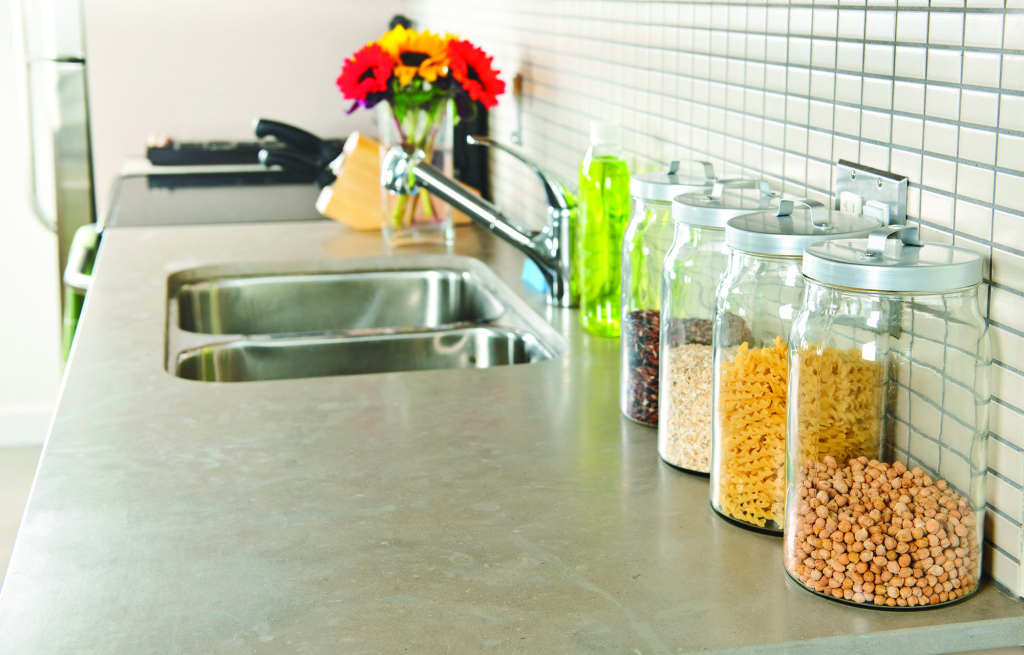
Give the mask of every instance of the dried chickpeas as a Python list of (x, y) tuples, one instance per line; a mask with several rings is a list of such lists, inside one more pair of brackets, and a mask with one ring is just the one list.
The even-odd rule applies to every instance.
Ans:
[(808, 460), (799, 468), (793, 501), (797, 506), (789, 514), (784, 539), (785, 566), (796, 579), (814, 591), (851, 602), (896, 607), (930, 606), (953, 601), (973, 592), (980, 578), (980, 546), (976, 515), (968, 499), (953, 491), (944, 480), (934, 481), (919, 468), (909, 470), (900, 462), (891, 465), (864, 457), (849, 460), (847, 466), (840, 466), (828, 455), (821, 461)]

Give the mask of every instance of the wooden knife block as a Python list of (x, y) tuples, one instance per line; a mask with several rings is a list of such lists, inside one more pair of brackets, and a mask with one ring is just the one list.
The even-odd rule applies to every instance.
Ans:
[[(383, 216), (380, 182), (380, 145), (378, 141), (354, 131), (346, 140), (342, 154), (330, 166), (336, 177), (335, 182), (322, 190), (316, 204), (317, 211), (324, 216), (348, 225), (354, 229), (363, 231), (380, 230)], [(453, 221), (455, 225), (471, 223), (471, 219), (458, 211), (453, 211)]]

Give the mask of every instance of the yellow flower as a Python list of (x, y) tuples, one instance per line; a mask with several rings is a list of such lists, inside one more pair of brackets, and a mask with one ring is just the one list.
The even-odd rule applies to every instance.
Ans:
[(395, 64), (393, 72), (402, 86), (408, 85), (417, 74), (427, 82), (434, 82), (439, 75), (445, 74), (448, 63), (446, 41), (437, 35), (428, 31), (420, 32), (405, 29), (402, 25), (398, 25), (378, 40), (377, 44), (390, 55)]

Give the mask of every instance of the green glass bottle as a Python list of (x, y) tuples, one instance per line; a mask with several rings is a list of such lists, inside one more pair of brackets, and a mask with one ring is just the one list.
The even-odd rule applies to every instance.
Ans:
[(620, 143), (618, 126), (600, 121), (591, 121), (591, 141), (580, 167), (579, 219), (574, 247), (574, 267), (579, 288), (581, 322), (585, 330), (598, 336), (615, 338), (619, 336), (620, 326), (621, 251), (623, 234), (630, 216), (629, 172)]

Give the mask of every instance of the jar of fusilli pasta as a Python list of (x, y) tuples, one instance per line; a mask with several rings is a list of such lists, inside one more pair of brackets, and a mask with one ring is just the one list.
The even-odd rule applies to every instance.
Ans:
[(706, 475), (710, 472), (711, 442), (712, 335), (716, 289), (726, 269), (728, 255), (725, 243), (725, 227), (729, 219), (751, 213), (764, 211), (777, 202), (778, 194), (771, 191), (766, 181), (748, 178), (718, 181), (709, 192), (693, 192), (677, 196), (672, 203), (672, 217), (675, 223), (675, 238), (665, 260), (662, 287), (660, 346), (660, 417), (658, 425), (658, 453), (663, 462), (684, 471)]
[(659, 420), (659, 347), (662, 270), (665, 257), (673, 241), (674, 227), (671, 211), (672, 198), (680, 194), (710, 189), (715, 177), (713, 166), (709, 162), (672, 160), (667, 171), (634, 174), (630, 180), (630, 194), (632, 198), (632, 215), (625, 231), (622, 246), (621, 271), (620, 346), (621, 369), (620, 376), (620, 409), (625, 416), (641, 424), (657, 427)]
[(878, 219), (831, 210), (817, 201), (781, 199), (777, 211), (765, 211), (728, 220), (725, 239), (729, 252), (728, 267), (717, 290), (712, 353), (712, 449), (710, 479), (711, 505), (718, 514), (742, 526), (776, 534), (781, 533), (784, 519), (788, 360), (788, 340), (793, 320), (800, 306), (804, 283), (800, 267), (804, 248), (823, 239), (862, 237), (882, 224)]
[(905, 608), (942, 605), (971, 595), (978, 587), (981, 571), (987, 461), (990, 349), (988, 329), (979, 308), (978, 289), (982, 279), (982, 257), (970, 250), (919, 241), (916, 227), (894, 226), (878, 229), (867, 239), (842, 239), (808, 247), (802, 261), (807, 290), (789, 339), (788, 453), (784, 564), (790, 577), (806, 588), (825, 597), (860, 605)]

